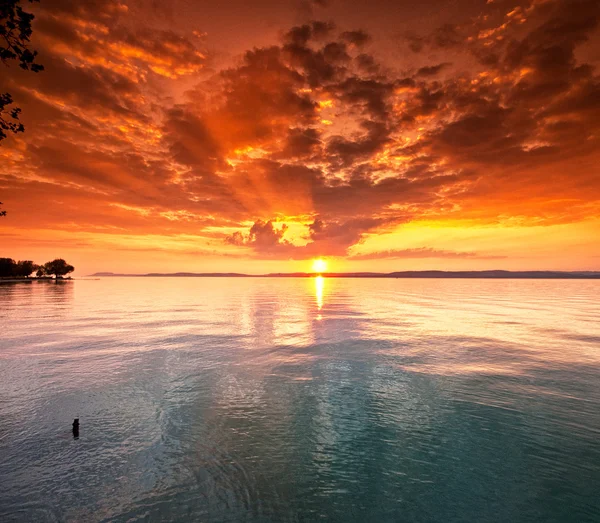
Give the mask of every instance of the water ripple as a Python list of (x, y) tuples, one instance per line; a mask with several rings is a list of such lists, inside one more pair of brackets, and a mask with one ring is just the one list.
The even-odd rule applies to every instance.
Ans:
[[(600, 459), (600, 281), (391, 280), (215, 279), (123, 279), (0, 286), (0, 502), (0, 521), (364, 521), (600, 521)], [(82, 420), (79, 438), (74, 440), (70, 425), (76, 415)]]

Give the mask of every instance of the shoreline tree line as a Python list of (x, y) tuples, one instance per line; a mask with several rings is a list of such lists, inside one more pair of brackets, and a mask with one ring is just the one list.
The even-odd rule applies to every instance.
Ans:
[(10, 258), (0, 258), (0, 278), (29, 278), (34, 272), (37, 278), (42, 278), (54, 276), (57, 280), (62, 278), (75, 270), (73, 266), (68, 264), (64, 259), (55, 259), (40, 266), (31, 260), (22, 260), (16, 261)]

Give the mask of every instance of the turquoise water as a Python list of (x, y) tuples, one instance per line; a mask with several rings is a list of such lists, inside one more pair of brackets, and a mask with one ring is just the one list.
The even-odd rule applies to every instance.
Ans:
[[(273, 521), (405, 521), (600, 522), (600, 281), (452, 280), (108, 278), (97, 281), (0, 285), (0, 521)], [(81, 421), (80, 438), (74, 439), (70, 425), (77, 415)]]

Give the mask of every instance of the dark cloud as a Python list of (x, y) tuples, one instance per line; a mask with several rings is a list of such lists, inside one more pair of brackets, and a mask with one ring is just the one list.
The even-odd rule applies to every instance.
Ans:
[(335, 26), (332, 22), (317, 21), (313, 21), (309, 23), (291, 28), (284, 36), (284, 40), (287, 45), (302, 47), (306, 46), (310, 40), (317, 40), (325, 38), (334, 30)]
[(452, 65), (448, 63), (443, 63), (433, 66), (427, 66), (419, 68), (415, 76), (425, 77), (429, 77), (434, 76), (440, 73), (444, 69)]
[(354, 139), (349, 139), (344, 136), (338, 135), (332, 137), (329, 141), (327, 147), (330, 161), (339, 166), (349, 167), (355, 162), (366, 158), (382, 150), (385, 145), (391, 143), (390, 134), (390, 130), (386, 123), (369, 120), (364, 120), (359, 124), (364, 132), (361, 137)]
[(254, 255), (258, 257), (264, 256), (282, 259), (302, 259), (313, 256), (345, 256), (349, 247), (358, 243), (364, 234), (380, 225), (383, 220), (374, 218), (365, 218), (351, 219), (347, 221), (337, 221), (333, 220), (326, 222), (317, 217), (307, 228), (309, 242), (303, 246), (294, 245), (284, 237), (288, 228), (284, 223), (278, 227), (271, 221), (258, 220), (250, 228), (247, 233), (237, 231), (225, 238), (225, 243), (231, 245), (249, 247), (254, 251)]
[(380, 71), (380, 66), (372, 55), (364, 54), (360, 54), (355, 58), (358, 68), (368, 74), (376, 74)]
[(326, 45), (323, 49), (323, 56), (326, 61), (330, 63), (341, 63), (350, 61), (351, 59), (347, 52), (347, 48), (345, 44), (338, 42), (331, 42)]
[(368, 43), (372, 40), (371, 36), (366, 32), (362, 30), (356, 30), (352, 31), (345, 31), (340, 34), (340, 38), (348, 43), (356, 46), (361, 47)]
[(424, 48), (443, 49), (452, 49), (457, 47), (462, 44), (465, 44), (466, 37), (461, 34), (460, 28), (452, 24), (444, 24), (427, 35), (418, 35), (413, 32), (409, 32), (404, 35), (404, 38), (411, 50), (416, 53), (420, 53)]
[(183, 164), (204, 168), (210, 172), (216, 170), (223, 160), (223, 152), (221, 146), (213, 136), (206, 123), (201, 117), (187, 111), (180, 107), (175, 107), (168, 112), (165, 128), (167, 135), (170, 139), (170, 150), (175, 160)]
[(359, 76), (349, 76), (331, 88), (332, 92), (337, 95), (341, 102), (350, 106), (357, 106), (362, 109), (371, 117), (385, 119), (389, 110), (389, 99), (395, 88), (395, 83), (372, 78), (363, 78)]
[(275, 227), (271, 221), (266, 222), (258, 221), (251, 226), (249, 233), (247, 243), (256, 247), (260, 250), (268, 250), (278, 246), (288, 244), (283, 238), (288, 225), (283, 224), (278, 228)]
[(281, 158), (293, 158), (297, 159), (309, 157), (317, 154), (322, 143), (320, 132), (315, 128), (301, 128), (293, 127), (288, 130), (287, 138), (287, 142), (281, 153)]
[(345, 256), (349, 247), (360, 242), (364, 234), (374, 229), (382, 224), (384, 220), (380, 218), (369, 217), (361, 218), (349, 219), (345, 221), (333, 220), (326, 222), (318, 218), (313, 223), (309, 225), (309, 236), (312, 242), (307, 245), (308, 249), (319, 255), (341, 256)]
[(256, 49), (245, 54), (243, 65), (222, 72), (224, 96), (224, 104), (215, 112), (214, 117), (218, 119), (218, 127), (227, 128), (227, 137), (223, 138), (234, 144), (248, 145), (254, 142), (270, 139), (276, 133), (284, 132), (292, 123), (296, 125), (310, 123), (316, 118), (317, 103), (307, 94), (300, 91), (305, 84), (306, 79), (284, 62), (281, 49), (274, 47), (265, 49)]
[(262, 254), (274, 254), (291, 245), (288, 241), (283, 238), (288, 227), (284, 224), (277, 228), (272, 221), (265, 221), (257, 220), (250, 228), (246, 237), (240, 232), (235, 232), (224, 239), (226, 243), (238, 246), (250, 246)]

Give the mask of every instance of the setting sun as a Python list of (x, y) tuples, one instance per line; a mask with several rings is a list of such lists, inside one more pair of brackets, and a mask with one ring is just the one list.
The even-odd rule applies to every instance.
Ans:
[(327, 262), (321, 258), (313, 260), (312, 267), (312, 271), (316, 273), (322, 273), (327, 271)]

